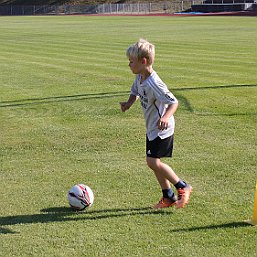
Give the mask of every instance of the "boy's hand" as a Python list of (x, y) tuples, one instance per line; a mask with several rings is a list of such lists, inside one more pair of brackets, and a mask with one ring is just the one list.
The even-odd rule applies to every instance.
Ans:
[(127, 111), (130, 107), (131, 106), (127, 103), (129, 102), (120, 102), (121, 111), (123, 112)]
[(139, 97), (131, 94), (127, 102), (120, 102), (120, 106), (123, 113), (124, 112), (128, 110), (138, 98)]
[(159, 118), (158, 125), (158, 129), (162, 130), (166, 130), (168, 127), (169, 123), (169, 119), (165, 119), (163, 116), (160, 120)]
[(158, 129), (163, 130), (167, 129), (169, 125), (169, 120), (172, 115), (176, 112), (178, 105), (178, 103), (176, 103), (172, 104), (168, 105), (168, 106), (165, 113), (159, 120), (157, 125), (158, 127)]

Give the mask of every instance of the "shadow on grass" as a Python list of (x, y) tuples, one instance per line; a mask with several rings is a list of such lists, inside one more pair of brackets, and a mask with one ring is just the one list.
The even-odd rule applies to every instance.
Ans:
[(245, 84), (243, 85), (237, 84), (239, 85), (228, 85), (212, 86), (199, 87), (185, 88), (179, 88), (174, 90), (177, 91), (182, 91), (197, 90), (201, 90), (218, 89), (224, 89), (233, 88), (250, 87), (257, 87), (257, 84), (247, 84), (249, 85)]
[[(241, 88), (243, 87), (248, 88), (257, 87), (257, 84), (253, 84), (251, 85), (232, 85), (216, 86), (198, 87), (186, 88), (182, 88), (174, 89), (175, 94), (178, 99), (186, 109), (188, 111), (192, 113), (195, 111), (191, 104), (189, 100), (181, 94), (179, 92), (189, 91), (202, 90), (209, 90), (222, 89), (237, 88)], [(219, 115), (226, 116), (236, 116), (240, 115), (244, 116), (251, 115), (256, 115), (256, 112), (252, 113), (241, 113), (235, 112), (237, 113), (227, 113), (229, 114), (223, 113), (217, 113), (219, 114), (213, 113), (198, 113), (198, 115), (205, 116), (211, 116), (209, 115), (215, 116)]]
[[(5, 101), (0, 102), (0, 108), (11, 108), (37, 105), (44, 104), (60, 102), (75, 101), (88, 100), (97, 99), (110, 98), (114, 98), (120, 96), (128, 96), (130, 93), (130, 91), (121, 91), (117, 92), (108, 92), (96, 93), (82, 94), (74, 95), (58, 96), (54, 96), (38, 98), (31, 98), (15, 100)], [(221, 89), (236, 88), (247, 87), (245, 88), (257, 87), (257, 84), (250, 84), (246, 85), (223, 85), (217, 86), (195, 87), (179, 88), (171, 90), (173, 91), (178, 99), (188, 112), (194, 113), (194, 110), (189, 100), (179, 92), (189, 91), (202, 90), (210, 90)], [(202, 115), (206, 116), (213, 115), (233, 116), (242, 115), (254, 115), (257, 113), (246, 113), (240, 114), (236, 113), (228, 114), (219, 114), (211, 113), (213, 114), (208, 113), (206, 114), (202, 113), (198, 115)]]
[[(0, 102), (0, 108), (9, 107), (15, 107), (35, 105), (41, 104), (45, 104), (55, 102), (75, 101), (82, 100), (88, 100), (95, 99), (110, 98), (120, 96), (128, 96), (130, 93), (130, 91), (121, 91), (119, 92), (107, 92), (87, 94), (70, 95), (62, 96), (54, 96), (38, 98), (31, 98), (16, 100), (4, 101)], [(173, 89), (172, 92), (174, 92), (178, 98), (184, 105), (187, 109), (187, 110), (191, 112), (194, 110), (191, 106), (189, 101), (185, 97), (180, 94), (176, 93), (178, 92), (199, 90), (206, 90), (234, 88), (249, 87), (257, 87), (257, 84), (253, 84), (251, 85), (227, 85), (215, 86), (197, 87), (193, 87), (181, 88)]]
[(235, 222), (220, 224), (214, 225), (200, 226), (196, 227), (186, 228), (174, 229), (168, 231), (172, 232), (185, 232), (205, 230), (213, 230), (220, 229), (233, 228), (237, 228), (250, 226), (251, 225), (245, 222), (241, 221), (242, 222)]
[(159, 214), (168, 215), (172, 213), (161, 210), (155, 210), (149, 207), (141, 208), (117, 209), (92, 210), (91, 209), (82, 211), (75, 211), (68, 207), (53, 207), (55, 208), (42, 209), (40, 214), (24, 215), (20, 215), (0, 217), (0, 234), (4, 234), (13, 233), (13, 234), (17, 233), (1, 226), (15, 225), (18, 224), (34, 224), (39, 223), (62, 222), (68, 221), (87, 220), (94, 220), (112, 218), (116, 218), (125, 216), (146, 215), (152, 215)]
[[(200, 87), (184, 88), (179, 88), (174, 90), (176, 96), (186, 109), (188, 111), (192, 113), (194, 112), (194, 110), (188, 99), (181, 94), (177, 93), (178, 92), (188, 91), (203, 90), (211, 90), (220, 89), (239, 88), (245, 87), (248, 88), (257, 87), (257, 84), (254, 84), (250, 85), (233, 85), (215, 86)], [(239, 114), (237, 111), (236, 113), (224, 114), (225, 113), (220, 114), (210, 113), (205, 114), (203, 113), (198, 114), (198, 115), (205, 116), (216, 115), (229, 116), (248, 115), (256, 115), (256, 111), (255, 113), (243, 113)]]
[[(75, 211), (68, 207), (54, 207), (52, 208), (42, 209), (40, 214), (24, 215), (20, 215), (0, 217), (0, 234), (15, 234), (19, 233), (7, 228), (2, 226), (7, 226), (19, 224), (33, 224), (40, 223), (63, 222), (69, 221), (88, 220), (95, 220), (113, 218), (117, 218), (126, 216), (147, 215), (169, 215), (174, 213), (166, 210), (155, 210), (149, 207), (141, 208), (115, 209), (93, 210), (92, 209), (81, 211)], [(228, 223), (187, 228), (183, 228), (173, 229), (169, 232), (186, 232), (204, 230), (211, 230), (231, 228), (236, 228), (250, 226), (247, 222), (232, 222)]]
[(16, 234), (18, 233), (7, 228), (0, 227), (0, 234)]
[(131, 91), (123, 91), (119, 92), (107, 92), (92, 94), (82, 94), (76, 95), (56, 96), (49, 97), (35, 98), (30, 98), (17, 100), (5, 101), (0, 102), (0, 108), (9, 107), (17, 107), (34, 105), (51, 103), (56, 102), (76, 101), (81, 100), (88, 100), (95, 99), (110, 98), (120, 96), (128, 95)]

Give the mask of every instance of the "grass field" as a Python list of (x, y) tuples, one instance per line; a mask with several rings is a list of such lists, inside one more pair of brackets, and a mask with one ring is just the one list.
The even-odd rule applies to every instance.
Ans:
[[(103, 256), (114, 257), (159, 257), (163, 256), (186, 257), (203, 257), (257, 256), (257, 228), (243, 222), (252, 216), (257, 171), (256, 167), (257, 47), (256, 17), (71, 17), (0, 17), (0, 141), (1, 157), (0, 190), (1, 199), (0, 218), (0, 257), (37, 257)], [(156, 60), (154, 68), (180, 101), (180, 107), (176, 114), (175, 150), (173, 159), (164, 160), (172, 166), (181, 177), (192, 184), (194, 190), (189, 206), (180, 210), (170, 209), (155, 211), (148, 208), (159, 201), (161, 194), (154, 176), (145, 164), (145, 129), (139, 102), (127, 113), (120, 113), (119, 102), (127, 99), (133, 78), (125, 54), (126, 48), (141, 37), (145, 38), (156, 44)], [(95, 203), (89, 211), (75, 212), (68, 207), (66, 195), (70, 187), (79, 182), (87, 183), (95, 192)]]

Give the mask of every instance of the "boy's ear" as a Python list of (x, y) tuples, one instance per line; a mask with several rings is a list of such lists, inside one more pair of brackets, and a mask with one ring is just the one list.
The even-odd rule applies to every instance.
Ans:
[(142, 64), (146, 65), (147, 63), (147, 59), (146, 58), (142, 58)]

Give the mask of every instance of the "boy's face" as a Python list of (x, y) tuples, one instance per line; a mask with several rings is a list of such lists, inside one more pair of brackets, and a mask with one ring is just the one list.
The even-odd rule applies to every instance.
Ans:
[(134, 74), (139, 74), (143, 72), (141, 71), (144, 71), (146, 66), (145, 62), (147, 61), (143, 59), (141, 60), (139, 60), (135, 57), (129, 57), (129, 66), (131, 70)]

